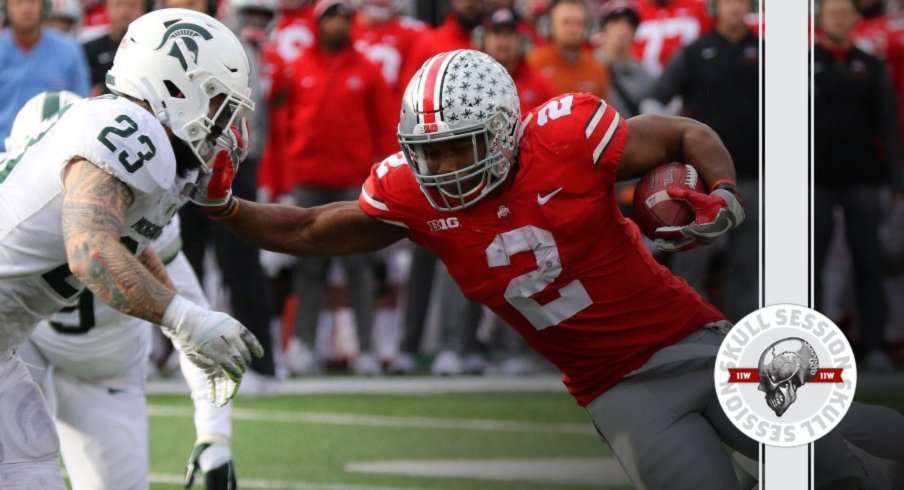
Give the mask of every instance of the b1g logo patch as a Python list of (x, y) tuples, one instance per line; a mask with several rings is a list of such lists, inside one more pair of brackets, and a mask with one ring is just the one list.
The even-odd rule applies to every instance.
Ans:
[(820, 312), (798, 305), (780, 304), (763, 308), (752, 313), (736, 324), (723, 341), (716, 360), (714, 379), (718, 398), (725, 413), (736, 427), (751, 438), (767, 445), (785, 447), (802, 445), (815, 441), (830, 431), (840, 422), (852, 403), (856, 386), (856, 368), (854, 355), (849, 343), (839, 328)]

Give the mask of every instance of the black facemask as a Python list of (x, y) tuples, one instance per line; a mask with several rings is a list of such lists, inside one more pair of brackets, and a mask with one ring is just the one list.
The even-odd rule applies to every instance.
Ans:
[(177, 174), (181, 177), (185, 177), (187, 173), (200, 167), (200, 162), (186, 142), (174, 136), (171, 136), (171, 141), (177, 167)]

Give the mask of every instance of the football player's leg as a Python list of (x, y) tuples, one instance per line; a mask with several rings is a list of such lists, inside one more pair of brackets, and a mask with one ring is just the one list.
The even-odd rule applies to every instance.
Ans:
[[(881, 254), (876, 252), (882, 249), (879, 240), (879, 224), (884, 211), (879, 196), (879, 188), (872, 186), (859, 186), (850, 191), (844, 198), (845, 233), (851, 254), (854, 278), (861, 337), (860, 350), (865, 353), (884, 350), (888, 306), (884, 287)], [(862, 366), (866, 369), (872, 366)]]
[(588, 405), (587, 410), (597, 429), (609, 445), (637, 488), (714, 488), (727, 489), (738, 488), (738, 481), (731, 462), (717, 433), (702, 414), (713, 387), (708, 361), (702, 359), (695, 359), (666, 365), (626, 378)]
[[(325, 301), (329, 266), (329, 259), (321, 257), (298, 257), (293, 273), (293, 290), (297, 300), (297, 305), (295, 319), (295, 333), (308, 348), (314, 351), (319, 316)], [(313, 187), (298, 187), (295, 191), (297, 205), (301, 207), (310, 207), (329, 203), (329, 190)]]
[(845, 440), (874, 456), (904, 463), (904, 415), (890, 408), (857, 402), (855, 401), (838, 426)]
[[(904, 488), (904, 447), (901, 443), (904, 439), (904, 415), (890, 408), (856, 402), (855, 401), (839, 425), (839, 430), (846, 441), (863, 452), (858, 454), (865, 463), (871, 458), (882, 469), (890, 488)], [(869, 472), (871, 484), (875, 472)]]
[(437, 259), (435, 255), (418, 245), (413, 245), (404, 310), (404, 330), (400, 350), (404, 353), (416, 355), (420, 347), (425, 327), (428, 309), (434, 281)]
[(31, 336), (16, 348), (16, 353), (26, 366), (34, 381), (41, 390), (51, 414), (55, 414), (56, 408), (55, 395), (53, 391), (52, 378), (52, 366), (49, 361), (41, 351), (39, 346), (35, 342)]
[(23, 362), (10, 351), (0, 352), (0, 449), (0, 486), (4, 489), (23, 490), (37, 488), (53, 490), (65, 490), (57, 457), (59, 442), (46, 402)]
[(372, 333), (374, 318), (376, 282), (373, 267), (373, 256), (369, 254), (343, 256), (339, 259), (344, 269), (351, 302), (354, 313), (360, 353), (369, 353), (372, 349)]
[[(374, 269), (375, 257), (371, 254), (348, 255), (340, 258), (345, 272), (355, 318), (360, 353), (369, 353), (373, 350), (372, 345), (372, 335), (375, 311), (376, 278)], [(360, 188), (354, 188), (338, 189), (330, 200), (341, 201), (355, 200), (360, 193)]]
[(57, 397), (57, 426), (60, 432), (62, 457), (74, 490), (100, 488), (113, 488), (127, 490), (147, 489), (148, 458), (147, 417), (143, 384), (144, 364), (135, 366), (118, 378), (88, 382), (75, 378), (60, 370), (54, 371), (54, 386)]
[(836, 202), (835, 192), (820, 186), (816, 186), (814, 197), (814, 234), (813, 238), (814, 248), (814, 278), (816, 290), (816, 309), (824, 312), (826, 308), (823, 292), (824, 269), (834, 227), (834, 209)]
[(838, 427), (837, 427), (814, 443), (814, 477), (816, 489), (850, 489), (867, 488), (867, 476), (864, 464), (851, 447), (846, 444)]

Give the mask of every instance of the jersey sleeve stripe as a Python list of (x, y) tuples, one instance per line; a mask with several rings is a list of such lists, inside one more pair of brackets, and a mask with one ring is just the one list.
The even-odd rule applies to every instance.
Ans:
[(599, 104), (596, 110), (591, 118), (585, 128), (585, 136), (589, 139), (591, 135), (596, 128), (603, 116), (607, 108), (606, 102), (601, 99)]
[(402, 222), (375, 217), (378, 220), (388, 224), (397, 226), (402, 227), (408, 230), (408, 226)]
[(383, 211), (388, 212), (389, 210), (387, 206), (383, 202), (378, 199), (373, 197), (368, 193), (366, 189), (362, 187), (362, 196), (367, 203), (374, 208)]
[(516, 140), (520, 143), (523, 137), (525, 130), (532, 120), (533, 116), (533, 112), (531, 112), (522, 120), (517, 129)]
[(620, 122), (620, 115), (615, 111), (615, 115), (607, 129), (602, 139), (593, 152), (593, 161), (595, 166), (598, 163), (601, 156), (605, 151), (609, 144)]

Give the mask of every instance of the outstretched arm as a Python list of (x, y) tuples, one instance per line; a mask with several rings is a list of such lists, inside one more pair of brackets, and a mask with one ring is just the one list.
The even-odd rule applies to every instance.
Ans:
[(407, 229), (385, 223), (369, 216), (353, 201), (338, 202), (310, 208), (304, 208), (275, 204), (264, 204), (240, 200), (234, 214), (220, 222), (234, 233), (260, 248), (295, 255), (313, 255), (330, 256), (369, 252), (383, 248), (407, 236)]
[(134, 194), (122, 181), (91, 163), (81, 159), (75, 159), (66, 167), (64, 178), (64, 198), (62, 216), (64, 236), (70, 271), (90, 290), (104, 302), (121, 312), (159, 324), (175, 292), (163, 284), (120, 242), (120, 231), (125, 213), (134, 201)]
[(732, 158), (719, 137), (709, 126), (689, 118), (648, 114), (627, 119), (628, 135), (617, 172), (617, 180), (625, 180), (640, 177), (645, 172), (661, 164), (672, 162), (681, 162), (693, 166), (710, 189), (720, 181), (735, 182), (736, 176)]

